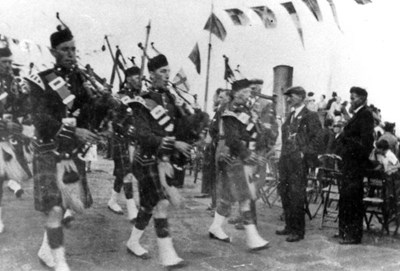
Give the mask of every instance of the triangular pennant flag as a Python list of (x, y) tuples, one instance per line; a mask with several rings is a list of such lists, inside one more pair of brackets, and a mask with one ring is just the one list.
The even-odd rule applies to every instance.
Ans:
[(331, 7), (332, 13), (335, 21), (340, 31), (342, 31), (340, 26), (336, 10), (336, 7), (333, 1), (334, 0), (327, 0), (329, 3)]
[(303, 33), (299, 17), (298, 16), (295, 8), (292, 2), (284, 2), (286, 3), (281, 3), (281, 4), (287, 11), (291, 16), (293, 21), (295, 24), (297, 28), (297, 30), (301, 39), (303, 46), (304, 48), (304, 44)]
[(303, 0), (303, 1), (308, 7), (313, 14), (317, 20), (318, 21), (322, 21), (322, 16), (321, 11), (319, 7), (318, 2), (317, 0)]
[(276, 27), (277, 23), (277, 20), (275, 15), (273, 11), (266, 6), (259, 6), (255, 7), (251, 7), (251, 8), (260, 18), (264, 24), (265, 27), (268, 28), (272, 28)]
[(181, 89), (185, 92), (189, 92), (190, 88), (189, 84), (188, 83), (187, 77), (183, 69), (181, 68), (176, 75), (172, 81), (175, 86), (180, 88)]
[(370, 0), (354, 0), (359, 4), (363, 4), (361, 5), (372, 3), (372, 1)]
[(196, 68), (197, 73), (199, 73), (200, 75), (201, 69), (201, 64), (200, 53), (198, 45), (198, 43), (196, 43), (195, 47), (194, 47), (189, 56), (189, 58), (194, 64)]
[(204, 30), (208, 30), (219, 38), (220, 38), (223, 42), (226, 37), (227, 34), (225, 29), (221, 22), (214, 13), (212, 13), (207, 21), (205, 27), (204, 25)]
[(244, 13), (244, 12), (238, 9), (234, 8), (235, 9), (227, 9), (225, 10), (228, 14), (232, 20), (235, 25), (246, 25), (249, 23), (249, 19), (248, 18)]

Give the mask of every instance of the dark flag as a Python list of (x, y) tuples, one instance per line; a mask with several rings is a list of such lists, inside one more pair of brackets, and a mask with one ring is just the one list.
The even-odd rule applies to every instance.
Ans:
[(201, 62), (200, 53), (198, 45), (198, 43), (196, 43), (195, 47), (194, 47), (189, 56), (189, 58), (194, 64), (196, 68), (197, 73), (200, 74), (201, 70)]
[(292, 2), (284, 2), (286, 3), (281, 3), (281, 4), (287, 11), (291, 16), (293, 21), (295, 24), (297, 28), (297, 30), (301, 39), (303, 46), (304, 48), (304, 44), (303, 33), (299, 17), (298, 16), (295, 8)]
[(329, 3), (330, 4), (334, 19), (340, 31), (342, 31), (340, 26), (336, 10), (336, 7), (333, 1), (334, 0), (327, 0)]
[(208, 30), (215, 35), (220, 39), (221, 39), (223, 42), (227, 34), (225, 29), (221, 22), (214, 13), (212, 13), (207, 21), (205, 27), (204, 25), (204, 30)]
[(359, 4), (363, 4), (361, 5), (372, 3), (372, 1), (370, 0), (354, 0)]
[(249, 23), (249, 19), (248, 18), (244, 13), (244, 12), (238, 9), (234, 8), (235, 9), (227, 9), (225, 10), (228, 14), (232, 20), (235, 25), (246, 25)]
[(308, 7), (313, 14), (317, 20), (318, 21), (322, 21), (322, 16), (321, 11), (318, 4), (317, 0), (303, 0), (303, 1)]
[(277, 23), (277, 20), (275, 15), (273, 11), (266, 6), (259, 6), (255, 7), (251, 7), (251, 8), (260, 18), (264, 24), (265, 27), (268, 28), (272, 28), (276, 27)]
[(235, 81), (235, 77), (233, 72), (229, 64), (229, 58), (224, 55), (223, 58), (224, 56), (225, 61), (225, 65), (224, 80), (228, 81), (226, 82), (231, 82)]

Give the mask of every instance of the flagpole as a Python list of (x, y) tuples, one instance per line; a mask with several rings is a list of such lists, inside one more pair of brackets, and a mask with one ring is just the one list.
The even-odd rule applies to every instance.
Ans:
[(122, 80), (116, 65), (116, 60), (113, 54), (113, 52), (109, 42), (108, 37), (109, 36), (105, 35), (105, 39), (112, 58), (114, 66), (113, 68), (113, 72), (114, 72), (114, 68), (117, 70), (115, 70), (119, 78), (120, 82), (122, 82)]
[[(205, 93), (204, 106), (203, 111), (207, 111), (208, 96), (209, 84), (210, 62), (211, 60), (212, 38), (212, 24), (213, 22), (211, 18), (211, 25), (209, 31), (209, 37), (208, 50), (207, 65), (206, 80)], [(211, 9), (211, 17), (213, 13), (213, 4), (212, 2)]]

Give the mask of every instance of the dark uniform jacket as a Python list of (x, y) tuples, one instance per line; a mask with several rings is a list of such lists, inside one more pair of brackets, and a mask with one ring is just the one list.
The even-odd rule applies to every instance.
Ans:
[(374, 136), (373, 138), (374, 128), (374, 124), (372, 112), (365, 106), (364, 106), (352, 117), (344, 128), (342, 136), (342, 140), (343, 148), (342, 154), (343, 162), (345, 165), (349, 163), (357, 169), (364, 169), (368, 164), (368, 159), (371, 152), (373, 148)]
[(317, 113), (311, 111), (305, 107), (299, 112), (297, 117), (292, 118), (294, 111), (292, 112), (282, 126), (282, 157), (289, 156), (296, 152), (301, 152), (304, 154), (304, 158), (308, 166), (315, 166), (317, 163), (317, 155), (321, 153), (322, 145), (321, 143), (320, 132), (322, 128)]

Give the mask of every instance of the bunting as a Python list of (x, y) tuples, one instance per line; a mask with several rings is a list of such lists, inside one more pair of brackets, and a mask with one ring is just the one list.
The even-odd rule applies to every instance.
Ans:
[(185, 92), (189, 92), (190, 91), (190, 87), (188, 83), (187, 77), (183, 69), (181, 68), (175, 76), (173, 80), (172, 81), (175, 86), (181, 89)]
[(200, 74), (201, 70), (201, 61), (199, 47), (197, 42), (196, 44), (192, 50), (189, 56), (188, 56), (189, 58), (194, 64), (196, 68), (197, 73)]
[(373, 2), (370, 0), (354, 0), (359, 4), (363, 5), (368, 4)]
[(266, 28), (275, 28), (277, 25), (277, 20), (275, 15), (273, 11), (266, 6), (258, 6), (256, 7), (251, 7), (251, 8), (260, 18)]
[(318, 4), (318, 1), (316, 0), (303, 0), (303, 1), (308, 7), (313, 14), (317, 20), (318, 21), (322, 21), (322, 14)]
[(327, 0), (330, 5), (334, 19), (340, 31), (342, 31), (340, 26), (336, 10), (336, 7), (333, 1), (334, 0)]
[(204, 25), (204, 30), (208, 30), (209, 31), (223, 41), (225, 40), (227, 34), (225, 29), (223, 25), (216, 15), (213, 13), (212, 13), (207, 21), (205, 27)]
[(304, 48), (304, 44), (303, 33), (299, 17), (298, 16), (295, 8), (292, 2), (284, 2), (286, 3), (281, 3), (281, 4), (287, 11), (291, 16), (293, 21), (295, 24), (300, 37), (302, 43)]
[(225, 10), (235, 25), (241, 25), (243, 26), (248, 24), (249, 23), (249, 19), (248, 18), (244, 13), (244, 12), (239, 9), (233, 8), (235, 9), (227, 9)]

